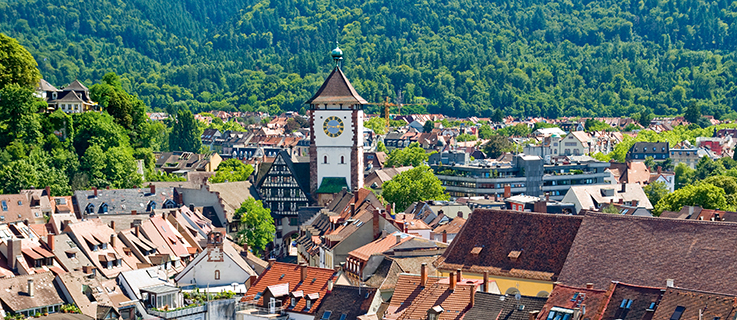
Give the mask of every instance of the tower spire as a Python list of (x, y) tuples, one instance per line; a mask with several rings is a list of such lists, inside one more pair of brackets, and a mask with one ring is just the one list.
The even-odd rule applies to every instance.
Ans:
[(335, 64), (336, 69), (341, 67), (343, 52), (339, 47), (337, 39), (336, 41), (336, 45), (335, 49), (332, 50), (331, 55), (332, 58)]

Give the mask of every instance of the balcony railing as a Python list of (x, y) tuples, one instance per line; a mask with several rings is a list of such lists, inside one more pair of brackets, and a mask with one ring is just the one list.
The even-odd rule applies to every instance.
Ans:
[(245, 297), (249, 301), (237, 303), (235, 309), (236, 313), (243, 313), (247, 314), (251, 316), (261, 317), (271, 319), (280, 320), (284, 320), (289, 319), (289, 315), (287, 314), (286, 309), (281, 303), (281, 301), (277, 301), (273, 308), (267, 307), (263, 307), (258, 305), (258, 299), (255, 299), (255, 296)]
[(175, 318), (182, 317), (198, 313), (202, 313), (207, 310), (206, 305), (198, 305), (200, 306), (189, 307), (181, 309), (169, 311), (156, 310), (151, 308), (147, 309), (147, 313), (151, 315), (159, 317), (165, 319), (171, 319)]

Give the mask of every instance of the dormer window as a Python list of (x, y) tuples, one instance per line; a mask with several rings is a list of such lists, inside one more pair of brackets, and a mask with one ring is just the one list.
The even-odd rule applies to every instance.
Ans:
[(147, 212), (151, 212), (156, 209), (156, 202), (154, 201), (149, 201), (147, 208)]
[(104, 204), (101, 204), (99, 209), (99, 213), (107, 214), (108, 212), (108, 205), (106, 203), (102, 203)]

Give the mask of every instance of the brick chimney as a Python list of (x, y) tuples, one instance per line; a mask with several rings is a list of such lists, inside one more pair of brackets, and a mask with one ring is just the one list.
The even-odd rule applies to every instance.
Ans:
[(484, 271), (483, 276), (483, 292), (488, 293), (490, 292), (489, 283), (489, 273), (488, 271)]
[(50, 250), (53, 251), (54, 249), (54, 235), (52, 234), (48, 234), (47, 237), (47, 244)]
[(140, 237), (140, 227), (141, 226), (137, 225), (135, 226), (134, 227), (134, 233), (136, 237)]
[(98, 196), (98, 189), (96, 187), (92, 187), (93, 195), (96, 199)]
[(588, 289), (592, 289), (594, 288), (594, 284), (592, 283), (586, 283), (586, 288)]
[(447, 234), (447, 230), (443, 230), (442, 235), (442, 242), (444, 243), (448, 243)]
[(427, 270), (427, 263), (422, 263), (421, 268), (421, 281), (420, 285), (423, 287), (425, 287), (427, 283), (427, 277), (428, 279)]
[(451, 291), (454, 291), (456, 286), (455, 272), (450, 272), (449, 275), (449, 287)]
[(633, 207), (637, 207), (638, 205), (638, 200), (634, 200), (634, 198), (631, 202)]
[(301, 281), (305, 281), (305, 280), (307, 277), (307, 264), (303, 262), (298, 266), (300, 267)]
[(462, 280), (462, 271), (460, 268), (456, 270), (456, 280), (457, 282), (461, 282)]
[(380, 210), (378, 209), (374, 209), (373, 214), (372, 220), (373, 234), (373, 239), (378, 239), (380, 235), (381, 232), (380, 227)]
[(115, 230), (116, 225), (114, 220), (110, 222), (110, 228), (114, 230)]
[(459, 211), (457, 213), (457, 217), (462, 218), (463, 218), (463, 212)]
[(387, 213), (387, 214), (391, 214), (391, 208), (392, 208), (390, 204), (387, 203), (385, 207), (385, 209)]
[(269, 258), (268, 261), (268, 263), (269, 267), (273, 266), (273, 265), (276, 261), (277, 260), (273, 258)]
[(116, 248), (116, 238), (117, 238), (115, 234), (111, 234), (110, 239), (110, 246), (114, 248), (115, 246)]
[(504, 197), (505, 199), (511, 197), (511, 186), (509, 185), (505, 185), (504, 190)]
[(154, 184), (150, 184), (149, 186), (150, 190), (150, 194), (156, 194), (156, 188)]
[(662, 166), (657, 166), (657, 173), (660, 174), (662, 173)]

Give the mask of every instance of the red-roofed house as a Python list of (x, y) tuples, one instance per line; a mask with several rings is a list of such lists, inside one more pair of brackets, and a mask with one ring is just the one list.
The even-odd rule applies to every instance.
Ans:
[(378, 265), (383, 259), (382, 253), (394, 247), (411, 239), (413, 237), (405, 233), (395, 232), (381, 239), (376, 240), (368, 244), (349, 252), (348, 256), (346, 259), (345, 269), (348, 275), (358, 278), (364, 281), (374, 273), (365, 274), (365, 267), (370, 263)]
[(538, 315), (537, 320), (554, 319), (593, 319), (596, 314), (606, 303), (608, 296), (607, 291), (603, 290), (597, 290), (590, 286), (586, 288), (581, 288), (563, 285), (558, 284), (552, 291), (545, 305)]
[(240, 301), (250, 307), (237, 312), (235, 318), (253, 318), (256, 314), (263, 313), (259, 317), (268, 317), (268, 315), (287, 315), (292, 319), (305, 320), (313, 318), (324, 297), (330, 292), (337, 278), (334, 270), (278, 262), (270, 260), (269, 268), (264, 271)]

